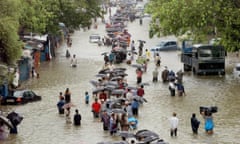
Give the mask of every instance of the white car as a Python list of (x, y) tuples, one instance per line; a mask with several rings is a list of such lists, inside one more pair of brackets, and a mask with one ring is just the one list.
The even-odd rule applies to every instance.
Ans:
[(142, 12), (144, 11), (144, 5), (140, 4), (138, 4), (135, 6), (135, 10), (139, 12), (139, 11)]
[(92, 34), (91, 36), (90, 34), (89, 41), (91, 43), (98, 43), (102, 40), (101, 39), (100, 35), (96, 34)]
[(240, 78), (240, 63), (237, 63), (234, 68), (233, 70), (233, 74), (235, 78), (236, 77)]

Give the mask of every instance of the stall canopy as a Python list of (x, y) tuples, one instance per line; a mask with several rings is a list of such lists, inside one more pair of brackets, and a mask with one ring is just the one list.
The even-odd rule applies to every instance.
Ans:
[(24, 49), (35, 50), (42, 50), (43, 48), (43, 44), (41, 42), (34, 40), (28, 40), (30, 41), (26, 41), (24, 47)]

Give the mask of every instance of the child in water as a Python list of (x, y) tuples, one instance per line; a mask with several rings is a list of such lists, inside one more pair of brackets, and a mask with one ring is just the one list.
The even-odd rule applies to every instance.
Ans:
[(89, 96), (88, 92), (85, 92), (85, 104), (89, 104)]
[(71, 124), (72, 123), (70, 115), (70, 108), (67, 108), (66, 113), (66, 122), (67, 124)]

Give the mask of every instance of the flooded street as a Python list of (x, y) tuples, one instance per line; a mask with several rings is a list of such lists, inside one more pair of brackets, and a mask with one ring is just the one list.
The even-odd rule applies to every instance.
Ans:
[[(94, 33), (98, 33), (102, 36), (106, 35), (104, 25), (99, 21), (98, 29), (92, 29), (86, 32), (80, 31), (75, 32), (72, 37), (73, 43), (71, 50), (71, 54), (76, 54), (79, 64), (77, 68), (70, 68), (70, 59), (65, 58), (65, 47), (57, 48), (57, 57), (51, 61), (41, 63), (40, 74), (40, 79), (31, 79), (26, 83), (26, 87), (33, 90), (38, 94), (42, 96), (42, 101), (18, 106), (6, 106), (1, 108), (5, 110), (14, 110), (24, 116), (24, 119), (18, 127), (19, 133), (16, 135), (10, 135), (9, 139), (3, 142), (5, 144), (95, 144), (101, 141), (111, 141), (120, 138), (116, 136), (112, 137), (109, 133), (103, 132), (101, 123), (97, 120), (93, 119), (90, 105), (85, 105), (84, 100), (84, 95), (85, 91), (92, 92), (93, 86), (88, 82), (93, 79), (97, 79), (94, 75), (101, 69), (104, 63), (102, 53), (110, 50), (110, 47), (98, 47), (97, 45), (89, 43), (89, 36)], [(147, 129), (152, 130), (159, 134), (162, 139), (171, 144), (235, 144), (239, 143), (240, 121), (239, 111), (240, 107), (239, 86), (240, 80), (234, 79), (231, 73), (233, 66), (228, 57), (226, 61), (226, 67), (227, 71), (225, 76), (195, 76), (190, 73), (185, 73), (183, 80), (187, 96), (179, 97), (178, 96), (172, 97), (170, 96), (167, 84), (163, 84), (161, 80), (157, 83), (152, 83), (152, 72), (155, 67), (152, 57), (149, 63), (147, 72), (143, 76), (143, 82), (147, 82), (151, 84), (145, 87), (145, 98), (149, 101), (140, 108), (138, 120), (139, 124), (138, 129)], [(82, 123), (81, 127), (76, 127), (70, 124), (66, 124), (65, 117), (59, 115), (56, 107), (59, 92), (64, 92), (66, 88), (69, 88), (72, 94), (72, 102), (76, 105), (71, 112), (71, 116), (73, 116), (75, 108), (78, 108), (82, 116)], [(148, 24), (151, 18), (144, 18), (141, 27), (138, 20), (128, 24), (128, 30), (131, 34), (133, 40), (146, 40), (145, 48), (150, 48), (158, 43), (159, 38), (148, 39)], [(199, 112), (199, 106), (217, 106), (219, 110), (217, 114), (213, 114), (215, 125), (214, 134), (210, 136), (205, 134), (204, 127), (204, 121)], [(176, 72), (182, 68), (180, 61), (180, 52), (161, 52), (160, 54), (162, 61), (159, 71), (162, 72), (164, 65)], [(168, 120), (171, 116), (172, 112), (176, 112), (177, 116), (180, 120), (178, 131), (178, 137), (174, 138), (170, 138), (170, 125)], [(128, 72), (127, 80), (130, 85), (136, 85), (136, 79), (135, 68), (124, 63), (116, 66), (127, 68), (126, 74)], [(190, 119), (193, 112), (197, 114), (197, 117), (201, 122), (198, 135), (193, 135), (191, 130)], [(173, 36), (162, 38), (165, 39), (175, 39)], [(94, 101), (91, 96), (90, 104)]]

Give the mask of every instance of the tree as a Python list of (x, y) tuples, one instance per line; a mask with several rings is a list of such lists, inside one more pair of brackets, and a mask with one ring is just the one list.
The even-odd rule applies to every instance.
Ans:
[(91, 25), (91, 19), (95, 17), (99, 17), (100, 16), (100, 12), (101, 10), (99, 6), (99, 1), (93, 0), (43, 0), (45, 1), (39, 0), (20, 0), (21, 2), (21, 8), (23, 12), (22, 13), (20, 19), (20, 25), (24, 31), (37, 33), (41, 34), (46, 33), (53, 33), (55, 34), (59, 32), (59, 22), (64, 23), (67, 28), (72, 29), (79, 29), (81, 26), (84, 27)]
[(7, 64), (12, 64), (21, 56), (21, 52), (22, 46), (23, 46), (21, 41), (19, 41), (18, 30), (19, 23), (18, 21), (21, 13), (21, 9), (19, 7), (20, 4), (18, 0), (0, 0), (0, 8), (1, 6), (0, 13), (0, 61)]
[(59, 23), (62, 22), (66, 25), (67, 28), (74, 29), (78, 29), (82, 26), (90, 26), (92, 18), (101, 16), (101, 9), (99, 6), (99, 1), (93, 0), (38, 0), (0, 0), (0, 55), (0, 61), (8, 64), (15, 63), (16, 60), (20, 58), (23, 45), (19, 38), (18, 33), (25, 32), (31, 32), (40, 34), (51, 33), (56, 34), (59, 30)]
[(67, 28), (74, 29), (78, 29), (81, 27), (85, 27), (91, 25), (91, 19), (100, 16), (100, 14), (101, 10), (99, 6), (99, 2), (95, 0), (46, 0), (44, 4), (45, 4), (46, 9), (53, 14), (53, 18), (48, 21), (47, 26), (47, 30), (49, 31), (56, 30), (56, 26), (58, 26), (58, 23), (61, 22), (65, 24)]
[(149, 32), (151, 38), (155, 35), (159, 36), (173, 34), (179, 36), (184, 34), (189, 31), (193, 34), (192, 37), (194, 39), (198, 42), (205, 42), (214, 37), (221, 37), (221, 43), (225, 46), (226, 50), (231, 51), (235, 51), (240, 49), (239, 40), (240, 34), (239, 30), (240, 26), (240, 20), (237, 18), (240, 13), (240, 1), (231, 0), (227, 1), (223, 0), (214, 1), (216, 0), (151, 0), (148, 5), (146, 11), (152, 15), (152, 20)]
[(22, 11), (19, 20), (20, 25), (24, 32), (32, 32), (41, 34), (46, 33), (46, 27), (48, 23), (53, 17), (53, 16), (51, 11), (47, 11), (44, 1), (40, 0), (20, 0), (21, 4), (20, 6)]

